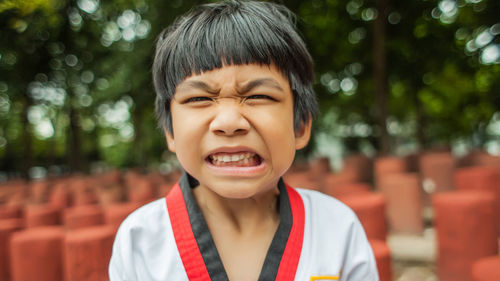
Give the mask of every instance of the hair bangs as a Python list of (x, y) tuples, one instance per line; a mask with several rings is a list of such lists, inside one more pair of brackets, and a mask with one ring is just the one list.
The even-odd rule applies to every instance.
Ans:
[(273, 63), (285, 74), (289, 62), (285, 58), (290, 57), (290, 50), (285, 41), (276, 35), (266, 23), (258, 19), (250, 19), (239, 13), (233, 14), (223, 14), (216, 17), (205, 18), (201, 17), (192, 23), (186, 33), (177, 42), (179, 52), (174, 53), (173, 60), (180, 69), (175, 72), (182, 75), (178, 78), (178, 82), (183, 81), (186, 77), (219, 68), (225, 65), (259, 64), (268, 65)]

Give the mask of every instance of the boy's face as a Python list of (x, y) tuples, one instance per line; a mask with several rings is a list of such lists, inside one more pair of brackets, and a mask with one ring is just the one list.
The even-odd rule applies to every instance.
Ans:
[(307, 144), (310, 136), (311, 123), (304, 124), (301, 130), (295, 132), (294, 125), (293, 97), (288, 81), (274, 65), (249, 64), (224, 67), (188, 77), (177, 86), (175, 95), (170, 106), (172, 117), (173, 134), (166, 133), (168, 148), (175, 153), (182, 167), (205, 187), (225, 198), (249, 198), (275, 188), (279, 179), (290, 166), (294, 158), (295, 150), (302, 148)]

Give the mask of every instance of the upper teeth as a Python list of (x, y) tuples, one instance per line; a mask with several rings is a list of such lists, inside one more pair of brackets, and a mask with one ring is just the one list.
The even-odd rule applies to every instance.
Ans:
[(234, 162), (246, 159), (248, 159), (255, 156), (255, 153), (245, 152), (247, 153), (227, 154), (214, 154), (210, 156), (212, 159), (213, 160), (221, 162)]

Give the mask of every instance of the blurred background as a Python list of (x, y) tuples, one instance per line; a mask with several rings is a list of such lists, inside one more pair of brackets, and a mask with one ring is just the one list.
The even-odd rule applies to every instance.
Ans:
[[(351, 152), (361, 152), (367, 155), (404, 154), (435, 147), (446, 147), (461, 155), (474, 148), (480, 148), (494, 154), (500, 154), (500, 3), (486, 0), (398, 1), (381, 0), (315, 1), (285, 1), (286, 5), (299, 16), (298, 25), (316, 64), (316, 91), (320, 102), (322, 115), (316, 121), (313, 141), (302, 156), (329, 155), (336, 169), (340, 168), (340, 157)], [(150, 70), (156, 35), (176, 17), (201, 1), (124, 0), (108, 1), (86, 0), (69, 1), (59, 0), (3, 0), (0, 5), (0, 176), (34, 178), (69, 172), (88, 172), (111, 167), (169, 170), (173, 157), (167, 150), (153, 113), (154, 94)]]
[[(493, 220), (500, 211), (500, 0), (312, 0), (281, 2), (298, 15), (297, 25), (315, 61), (316, 80), (314, 86), (322, 112), (314, 124), (314, 133), (310, 145), (300, 152), (287, 179), (292, 184), (316, 189), (342, 199), (362, 217), (365, 206), (381, 207), (385, 230), (374, 230), (384, 242), (379, 253), (387, 255), (384, 247), (390, 245), (389, 269), (380, 269), (392, 273), (392, 280), (438, 280), (436, 234), (436, 210), (461, 210), (460, 204), (479, 206), (463, 214), (479, 212), (479, 226), (470, 227), (477, 233), (489, 232), (480, 228), (489, 222), (480, 206), (488, 205), (488, 199), (467, 196), (466, 203), (460, 198), (433, 200), (431, 194), (459, 189), (486, 190), (493, 193)], [(178, 16), (203, 1), (166, 0), (1, 0), (0, 7), (0, 165), (0, 219), (23, 217), (23, 224), (11, 222), (2, 224), (9, 235), (29, 225), (27, 217), (41, 215), (33, 206), (57, 205), (57, 223), (37, 222), (32, 224), (57, 224), (72, 228), (64, 208), (98, 205), (102, 207), (120, 203), (122, 207), (77, 211), (77, 216), (100, 213), (99, 225), (109, 221), (114, 225), (138, 205), (165, 194), (178, 177), (178, 165), (173, 154), (167, 151), (164, 137), (154, 117), (154, 94), (150, 72), (156, 35)], [(441, 280), (473, 280), (455, 274), (453, 268), (469, 269), (480, 256), (496, 255), (499, 247), (488, 244), (476, 259), (452, 264), (441, 262)], [(348, 196), (359, 192), (371, 192), (368, 201), (354, 202)], [(452, 244), (451, 257), (462, 251)], [(377, 209), (369, 209), (367, 214), (375, 214)]]

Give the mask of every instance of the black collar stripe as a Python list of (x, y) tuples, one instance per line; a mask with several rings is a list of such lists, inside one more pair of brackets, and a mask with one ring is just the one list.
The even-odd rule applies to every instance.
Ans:
[[(183, 263), (190, 281), (197, 280), (228, 281), (228, 278), (214, 242), (202, 213), (192, 193), (192, 189), (198, 185), (197, 181), (185, 172), (179, 182), (167, 196), (167, 206), (177, 246)], [(304, 206), (300, 195), (293, 189), (287, 186), (280, 180), (278, 186), (280, 193), (279, 201), (280, 217), (280, 222), (267, 254), (258, 281), (283, 280), (293, 280), (295, 275), (302, 247), (304, 227)], [(198, 279), (205, 275), (204, 279)]]
[(192, 190), (194, 188), (199, 184), (195, 179), (186, 173), (184, 173), (180, 180), (179, 184), (183, 195), (183, 200), (187, 208), (189, 218), (191, 226), (189, 226), (192, 230), (197, 243), (199, 247), (200, 252), (212, 281), (229, 281), (216, 247), (204, 217), (193, 195)]

